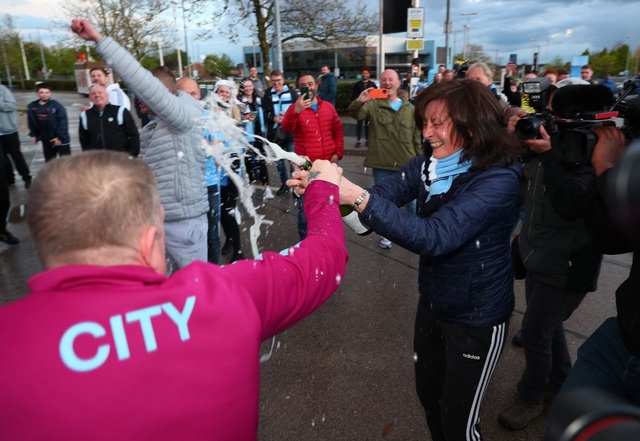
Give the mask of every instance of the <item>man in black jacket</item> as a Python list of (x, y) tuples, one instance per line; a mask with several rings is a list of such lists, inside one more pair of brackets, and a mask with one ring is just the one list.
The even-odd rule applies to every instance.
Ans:
[[(590, 165), (571, 162), (563, 156), (565, 146), (561, 143), (558, 133), (550, 133), (542, 126), (539, 131), (541, 137), (524, 141), (531, 151), (524, 168), (527, 185), (522, 231), (518, 239), (523, 262), (526, 269), (525, 292), (527, 306), (522, 323), (522, 343), (525, 354), (525, 369), (517, 386), (518, 395), (513, 404), (499, 415), (498, 422), (511, 429), (523, 429), (544, 411), (544, 399), (550, 400), (562, 386), (571, 367), (571, 359), (566, 340), (563, 324), (580, 304), (587, 293), (596, 290), (602, 255), (587, 224), (586, 216), (596, 191), (594, 170)], [(554, 92), (549, 110), (553, 113), (553, 105), (560, 92)]]
[(94, 104), (94, 106), (80, 113), (79, 137), (82, 150), (103, 149), (125, 152), (136, 158), (140, 150), (139, 133), (136, 125), (130, 113), (126, 108), (109, 104), (109, 96), (104, 86), (95, 84), (90, 87), (90, 99)]
[[(361, 68), (361, 73), (362, 79), (354, 84), (352, 90), (351, 101), (355, 100), (365, 90), (371, 88), (377, 88), (376, 84), (370, 80), (370, 68), (365, 66)], [(361, 141), (362, 129), (364, 124), (365, 143), (368, 145), (368, 120), (357, 120), (356, 129), (356, 133), (357, 141), (354, 147), (358, 148), (362, 145)]]
[[(597, 180), (599, 198), (595, 200), (588, 220), (602, 251), (607, 254), (634, 253), (629, 276), (615, 291), (617, 316), (608, 318), (579, 348), (577, 360), (549, 412), (545, 440), (557, 440), (566, 428), (568, 409), (577, 407), (574, 401), (577, 393), (590, 394), (593, 400), (593, 388), (611, 394), (622, 405), (632, 404), (640, 407), (640, 225), (636, 208), (640, 200), (635, 172), (640, 164), (640, 141), (636, 142), (625, 149), (625, 135), (615, 127), (592, 127), (598, 138), (591, 160)], [(585, 428), (598, 422), (584, 415), (583, 423), (576, 426)], [(604, 410), (604, 403), (591, 403), (593, 412)]]

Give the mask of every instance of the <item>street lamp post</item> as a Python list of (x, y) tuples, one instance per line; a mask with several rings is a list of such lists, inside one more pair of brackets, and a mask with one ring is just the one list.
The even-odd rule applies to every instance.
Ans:
[(630, 59), (631, 45), (630, 40), (630, 36), (627, 36), (628, 46), (627, 54), (626, 59), (625, 68), (627, 76), (627, 79), (630, 79), (629, 63)]
[(43, 71), (44, 79), (47, 80), (48, 78), (48, 73), (44, 51), (44, 47), (42, 41), (40, 37), (40, 29), (38, 29), (37, 32), (38, 37), (38, 41), (40, 48), (41, 60), (42, 58)]
[(533, 71), (537, 73), (539, 72), (540, 57), (539, 56), (540, 50), (539, 39), (535, 38), (531, 38), (530, 41), (534, 44), (533, 48), (532, 67)]
[(466, 60), (469, 54), (469, 40), (470, 24), (470, 20), (471, 16), (478, 15), (478, 12), (464, 12), (459, 15), (467, 17), (467, 22), (464, 27), (464, 39), (463, 54), (463, 58)]
[[(184, 0), (182, 0), (182, 8), (183, 22), (183, 26), (185, 46), (185, 52), (187, 68), (187, 77), (191, 77), (191, 68), (189, 60), (188, 44), (187, 31), (185, 8)], [(180, 76), (182, 76), (182, 72), (181, 71)]]

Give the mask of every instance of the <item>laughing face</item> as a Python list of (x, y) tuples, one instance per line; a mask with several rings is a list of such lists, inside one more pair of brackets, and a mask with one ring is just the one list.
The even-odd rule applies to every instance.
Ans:
[(463, 148), (462, 140), (457, 135), (454, 129), (453, 123), (448, 113), (446, 105), (441, 101), (436, 101), (429, 104), (426, 108), (422, 130), (423, 137), (431, 146), (433, 151), (432, 156), (437, 159), (445, 158), (450, 156)]

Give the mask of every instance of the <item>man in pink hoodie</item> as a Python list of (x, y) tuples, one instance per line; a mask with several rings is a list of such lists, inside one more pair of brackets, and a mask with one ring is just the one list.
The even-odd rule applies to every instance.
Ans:
[(129, 440), (255, 440), (258, 421), (259, 385), (259, 348), (262, 341), (308, 316), (335, 292), (343, 277), (347, 259), (344, 232), (337, 202), (341, 170), (329, 161), (316, 161), (304, 185), (310, 234), (288, 255), (265, 252), (259, 260), (245, 260), (223, 267), (196, 261), (167, 278), (164, 245), (163, 212), (152, 171), (144, 164), (121, 152), (93, 151), (49, 162), (33, 181), (28, 200), (28, 221), (44, 271), (28, 280), (31, 294), (0, 309), (0, 439)]

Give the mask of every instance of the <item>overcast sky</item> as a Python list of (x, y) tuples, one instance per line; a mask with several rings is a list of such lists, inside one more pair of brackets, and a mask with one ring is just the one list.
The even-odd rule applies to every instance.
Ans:
[[(542, 62), (550, 61), (558, 55), (566, 61), (588, 49), (593, 53), (598, 52), (605, 48), (609, 49), (620, 43), (627, 43), (635, 50), (640, 44), (640, 28), (636, 25), (640, 14), (640, 0), (503, 0), (451, 0), (450, 18), (455, 34), (450, 35), (450, 47), (457, 53), (462, 52), (465, 23), (470, 24), (469, 39), (470, 44), (480, 44), (493, 60), (505, 65), (510, 53), (518, 53), (518, 63), (532, 63), (533, 51), (539, 51)], [(58, 5), (61, 0), (0, 0), (0, 11), (18, 18), (17, 27), (27, 40), (37, 41), (39, 29), (41, 39), (46, 43), (55, 41), (55, 35), (50, 33), (52, 19), (63, 19)], [(425, 8), (425, 39), (435, 39), (444, 47), (444, 22), (446, 18), (446, 0), (420, 0), (420, 6)], [(194, 60), (198, 55), (227, 53), (235, 62), (242, 62), (242, 44), (231, 46), (223, 36), (205, 42), (201, 41), (190, 42), (189, 54)], [(378, 11), (379, 0), (364, 1), (374, 13)], [(183, 44), (182, 22), (178, 20), (179, 35)], [(247, 35), (244, 45), (251, 45), (251, 37)], [(462, 17), (461, 13), (478, 13)]]

